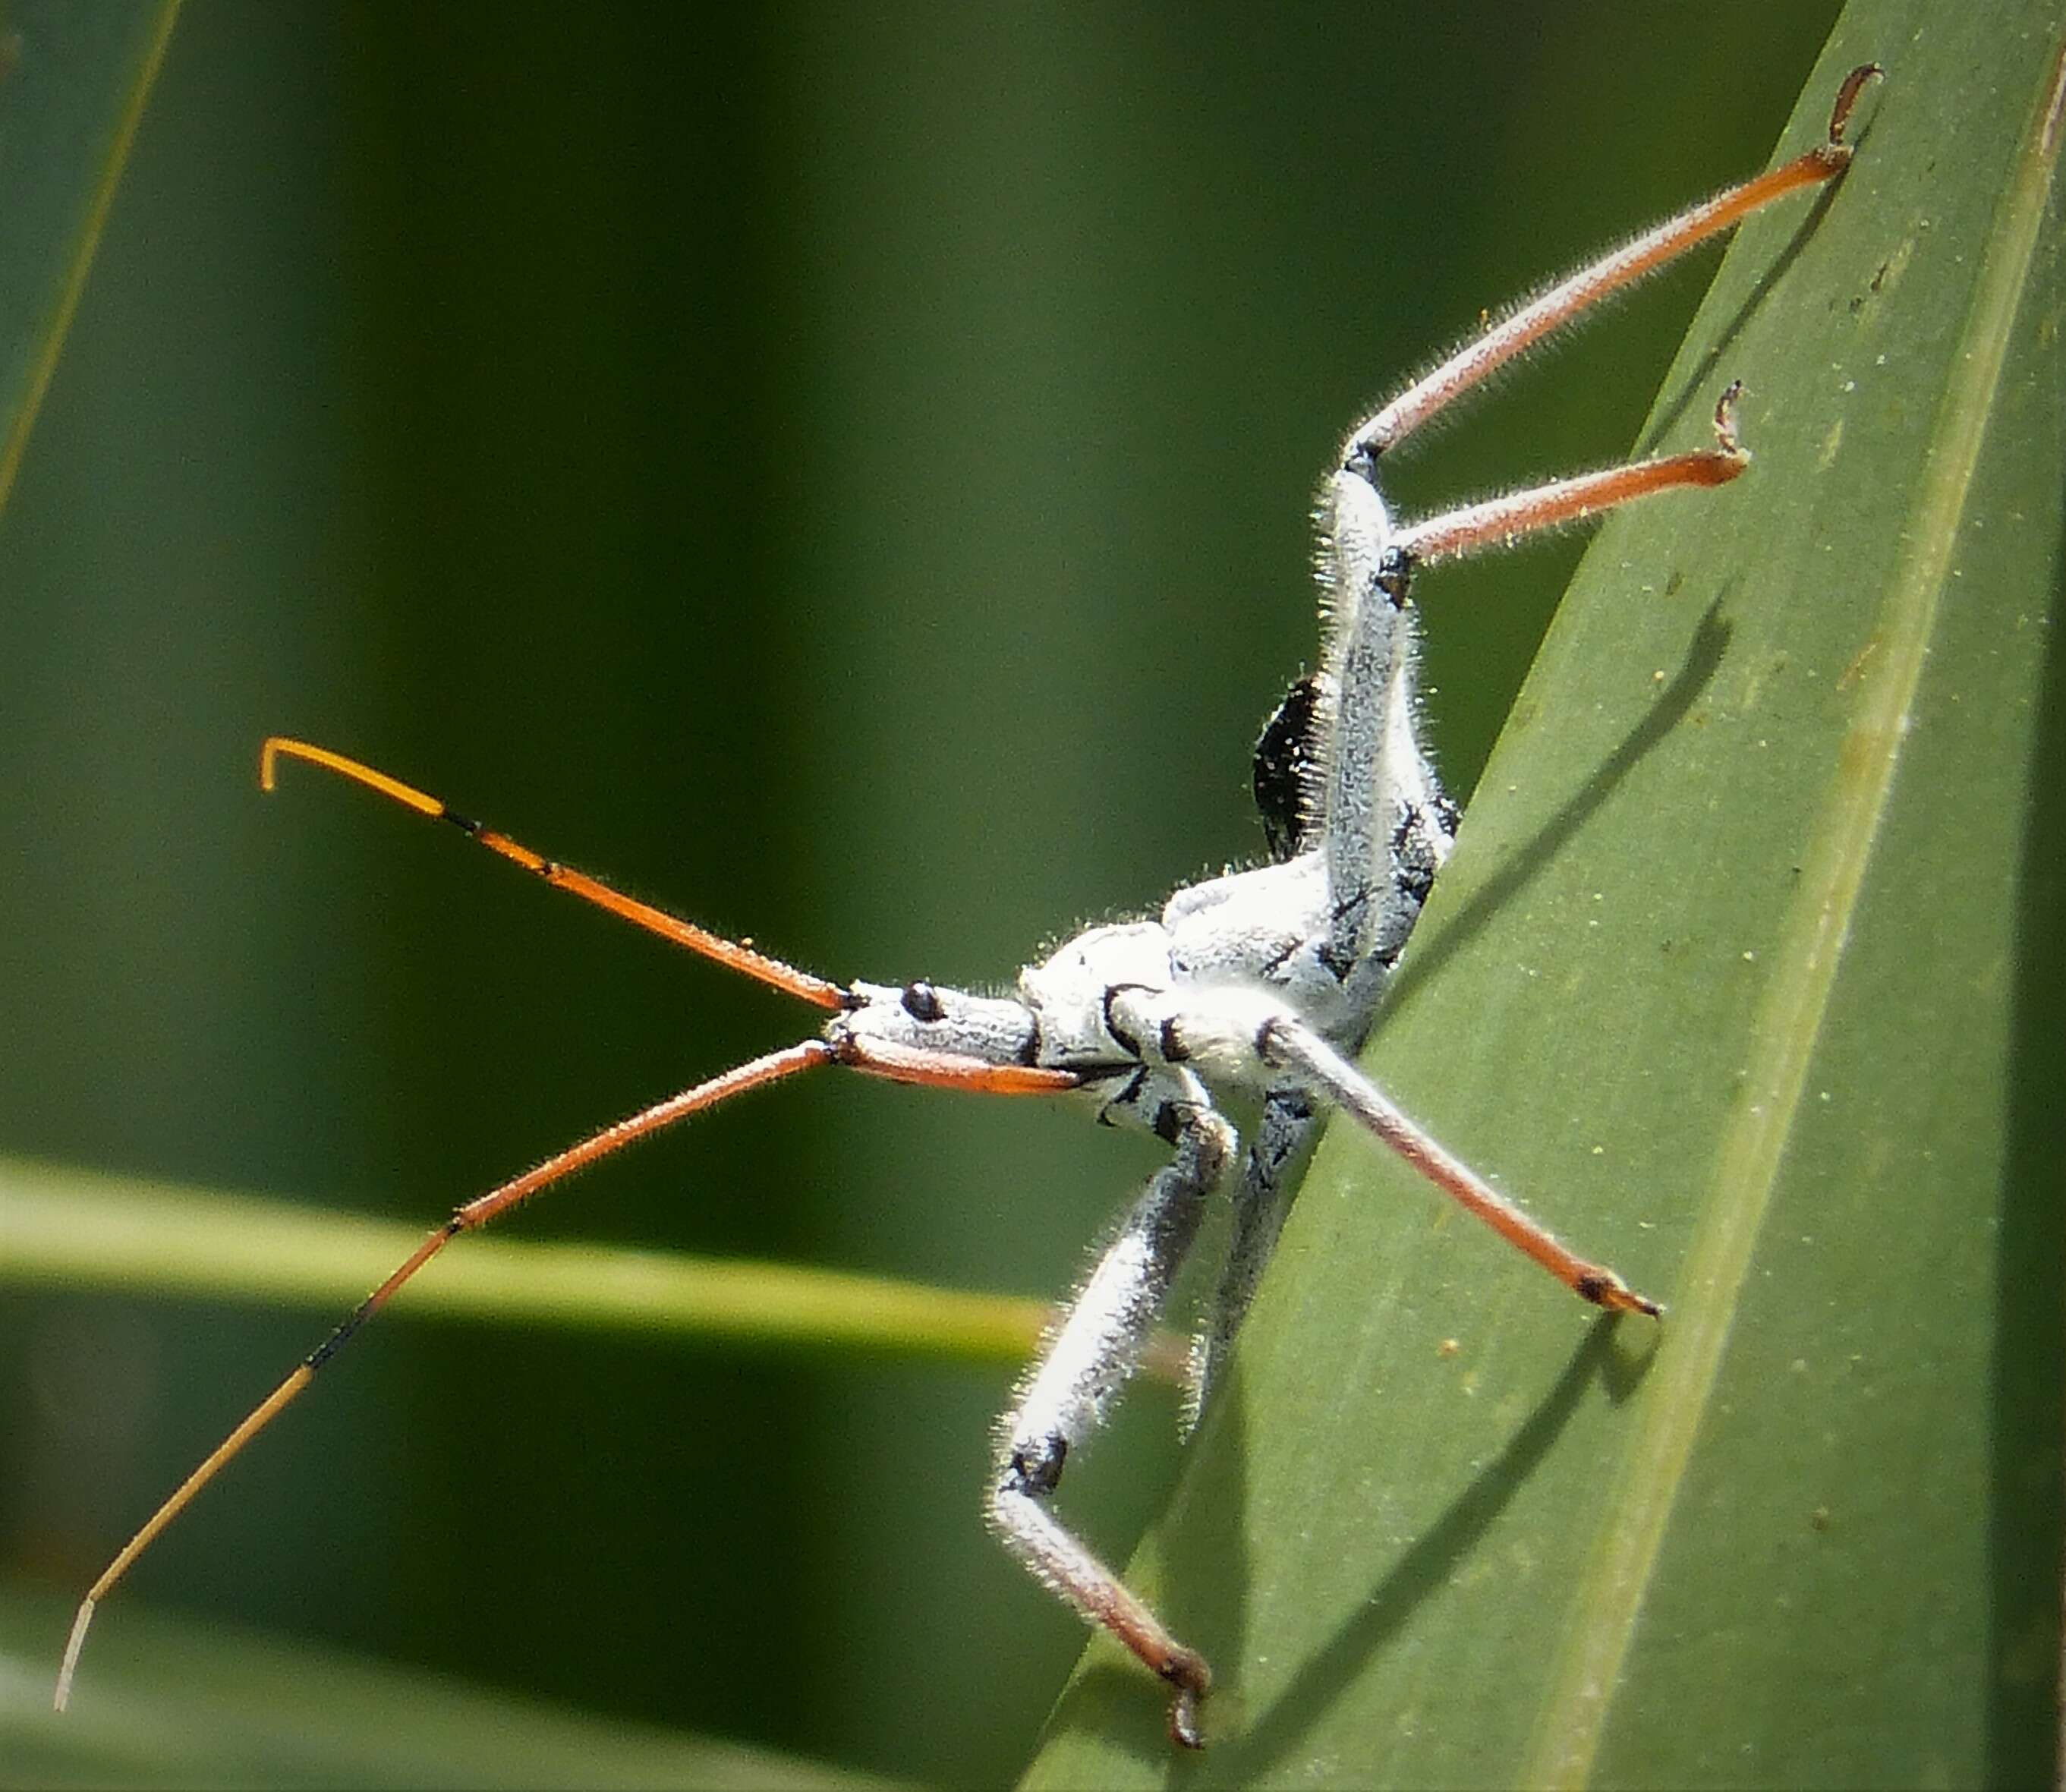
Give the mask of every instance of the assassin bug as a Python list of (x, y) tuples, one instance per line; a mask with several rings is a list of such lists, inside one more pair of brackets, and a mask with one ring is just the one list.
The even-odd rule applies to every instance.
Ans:
[[(990, 1522), (1011, 1552), (1091, 1623), (1106, 1628), (1174, 1690), (1169, 1727), (1176, 1742), (1199, 1747), (1209, 1668), (1062, 1524), (1053, 1502), (1068, 1458), (1130, 1378), (1213, 1194), (1228, 1189), (1234, 1209), (1228, 1251), (1193, 1352), (1191, 1412), (1209, 1397), (1284, 1222), (1297, 1169), (1326, 1110), (1339, 1109), (1582, 1298), (1610, 1312), (1660, 1314), (1659, 1304), (1565, 1246), (1397, 1109), (1352, 1061), (1456, 833), (1458, 817), (1418, 739), (1413, 578), (1426, 565), (1569, 524), (1643, 496), (1732, 481), (1749, 463), (1735, 432), (1736, 385), (1716, 405), (1713, 446), (1572, 476), (1402, 526), (1390, 518), (1376, 483), (1379, 458), (1491, 373), (1604, 298), (1779, 197), (1836, 179), (1851, 159), (1844, 128), (1874, 64), (1853, 70), (1837, 91), (1825, 140), (1793, 160), (1687, 209), (1574, 274), (1505, 317), (1358, 426), (1319, 496), (1320, 576), (1331, 617), (1321, 670), (1294, 685), (1256, 745), (1253, 782), (1270, 848), (1268, 862), (1177, 890), (1153, 919), (1090, 927), (1019, 975), (1011, 995), (984, 996), (928, 983), (839, 984), (707, 930), (538, 853), (411, 786), (327, 748), (277, 736), (263, 745), (260, 781), (269, 790), (283, 758), (323, 768), (459, 829), (546, 882), (828, 1013), (820, 1032), (649, 1106), (458, 1208), (200, 1465), (117, 1555), (82, 1601), (61, 1664), (55, 1704), (63, 1709), (93, 1612), (139, 1556), (206, 1485), (444, 1245), (609, 1153), (741, 1093), (822, 1066), (841, 1065), (889, 1080), (1007, 1095), (1080, 1095), (1108, 1122), (1145, 1128), (1172, 1153), (1129, 1206), (1001, 1422), (987, 1498)], [(1238, 1093), (1260, 1113), (1245, 1147), (1221, 1103)]]

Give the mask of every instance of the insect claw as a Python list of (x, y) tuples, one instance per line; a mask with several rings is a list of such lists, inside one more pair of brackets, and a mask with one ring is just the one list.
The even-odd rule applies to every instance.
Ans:
[(1834, 101), (1828, 128), (1828, 144), (1830, 148), (1844, 149), (1848, 155), (1849, 146), (1845, 143), (1844, 134), (1851, 113), (1861, 91), (1874, 79), (1884, 76), (1884, 68), (1876, 63), (1869, 62), (1855, 67), (1846, 76)]
[(1639, 1312), (1653, 1318), (1661, 1318), (1664, 1310), (1660, 1303), (1634, 1291), (1610, 1270), (1591, 1269), (1581, 1275), (1571, 1286), (1581, 1298), (1610, 1312)]
[(1206, 1745), (1200, 1712), (1202, 1702), (1211, 1685), (1211, 1672), (1203, 1657), (1193, 1650), (1180, 1648), (1160, 1668), (1161, 1676), (1177, 1687), (1169, 1712), (1169, 1727), (1173, 1742), (1190, 1750), (1201, 1750)]
[(1736, 430), (1737, 408), (1743, 389), (1742, 382), (1739, 379), (1732, 381), (1717, 401), (1713, 420), (1718, 448), (1724, 454), (1734, 458), (1748, 459), (1748, 452), (1742, 448)]
[(1203, 1749), (1205, 1742), (1200, 1722), (1198, 1696), (1187, 1689), (1178, 1693), (1173, 1701), (1169, 1725), (1172, 1741), (1181, 1747), (1196, 1751)]

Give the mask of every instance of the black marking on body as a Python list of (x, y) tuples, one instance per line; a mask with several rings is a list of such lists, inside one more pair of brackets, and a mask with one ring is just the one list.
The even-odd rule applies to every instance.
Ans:
[(1405, 549), (1395, 545), (1384, 549), (1374, 578), (1375, 587), (1386, 596), (1395, 609), (1403, 609), (1408, 601), (1414, 566), (1412, 557)]
[(1252, 788), (1272, 860), (1282, 863), (1304, 850), (1312, 829), (1307, 797), (1316, 779), (1321, 751), (1319, 736), (1320, 688), (1317, 679), (1310, 675), (1294, 681), (1265, 726), (1256, 743), (1252, 760)]
[(1393, 878), (1396, 886), (1418, 906), (1424, 905), (1433, 886), (1436, 869), (1436, 857), (1424, 835), (1424, 812), (1411, 802), (1402, 804), (1400, 819), (1392, 834)]
[(938, 1022), (945, 1017), (945, 1010), (935, 987), (923, 980), (915, 980), (905, 985), (901, 997), (901, 1006), (913, 1018), (922, 1023)]
[(1299, 1148), (1294, 1138), (1284, 1136), (1284, 1130), (1310, 1121), (1316, 1111), (1313, 1101), (1301, 1089), (1281, 1087), (1272, 1091), (1265, 1099), (1266, 1116), (1277, 1125), (1266, 1125), (1250, 1144), (1250, 1158), (1271, 1182), (1278, 1180)]
[(1123, 1088), (1097, 1113), (1096, 1120), (1100, 1125), (1112, 1126), (1117, 1124), (1112, 1117), (1112, 1109), (1120, 1107), (1131, 1107), (1136, 1105), (1149, 1076), (1148, 1069), (1144, 1065), (1133, 1072)]
[(1272, 1016), (1261, 1023), (1256, 1029), (1253, 1040), (1254, 1049), (1258, 1060), (1270, 1068), (1282, 1068), (1272, 1056), (1276, 1036), (1282, 1024), (1278, 1017)]
[(1059, 1433), (1051, 1433), (1046, 1437), (1015, 1447), (1009, 1462), (1007, 1490), (1042, 1498), (1052, 1493), (1060, 1480), (1068, 1449), (1067, 1439)]
[(1038, 1014), (1029, 1011), (1027, 1032), (1019, 1049), (1017, 1058), (1020, 1064), (1030, 1067), (1039, 1065), (1043, 1052), (1043, 1043), (1041, 1024)]
[(1342, 464), (1343, 472), (1363, 480), (1374, 489), (1377, 489), (1377, 466), (1382, 450), (1379, 444), (1368, 440), (1359, 440), (1351, 443)]
[(1281, 1113), (1290, 1121), (1296, 1122), (1310, 1120), (1316, 1112), (1316, 1105), (1312, 1097), (1304, 1090), (1294, 1087), (1274, 1090), (1266, 1098), (1266, 1105)]
[(1302, 937), (1290, 939), (1263, 966), (1262, 975), (1266, 980), (1271, 980), (1298, 956), (1308, 943)]
[(1163, 1060), (1172, 1064), (1186, 1062), (1192, 1054), (1183, 1041), (1176, 1016), (1169, 1016), (1163, 1020), (1158, 1030), (1158, 1047)]
[(477, 837), (487, 831), (484, 824), (447, 806), (441, 809), (440, 818), (452, 825), (470, 837)]
[(1122, 1027), (1116, 1018), (1114, 1006), (1116, 997), (1124, 992), (1144, 989), (1147, 986), (1137, 983), (1124, 983), (1108, 986), (1101, 998), (1102, 1020), (1109, 1036), (1132, 1057), (1140, 1060), (1144, 1054), (1140, 1040)]
[(1330, 915), (1331, 922), (1338, 924), (1354, 917), (1359, 917), (1360, 912), (1367, 906), (1372, 894), (1371, 889), (1367, 886), (1352, 890), (1337, 899), (1331, 905)]
[(1367, 908), (1373, 893), (1367, 887), (1351, 891), (1331, 905), (1329, 939), (1317, 949), (1316, 955), (1320, 963), (1338, 983), (1346, 982), (1359, 963), (1359, 956), (1352, 945), (1343, 949), (1335, 943), (1346, 935), (1352, 941), (1359, 937), (1363, 930), (1363, 911)]

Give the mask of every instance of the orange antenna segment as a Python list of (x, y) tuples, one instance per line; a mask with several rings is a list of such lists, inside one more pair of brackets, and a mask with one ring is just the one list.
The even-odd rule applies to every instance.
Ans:
[(636, 1113), (562, 1151), (527, 1173), (460, 1207), (365, 1299), (356, 1310), (207, 1457), (125, 1546), (90, 1588), (75, 1615), (53, 1698), (56, 1711), (66, 1709), (79, 1655), (95, 1610), (142, 1554), (211, 1481), (310, 1384), (316, 1374), (401, 1288), (456, 1236), (482, 1226), (567, 1176), (636, 1141), (740, 1093), (833, 1060), (832, 1049), (821, 1040), (810, 1040), (747, 1063)]
[(297, 758), (342, 776), (426, 816), (452, 824), (479, 843), (552, 885), (720, 964), (823, 1008), (837, 1011), (847, 1004), (847, 993), (841, 986), (708, 930), (669, 912), (624, 894), (593, 876), (545, 857), (508, 837), (451, 809), (445, 802), (354, 760), (316, 745), (286, 737), (269, 737), (261, 749), (260, 783), (268, 793), (274, 788), (278, 759)]
[(1834, 180), (1849, 166), (1853, 152), (1843, 135), (1858, 96), (1868, 82), (1884, 71), (1869, 63), (1852, 70), (1838, 90), (1823, 142), (1777, 168), (1730, 188), (1643, 233), (1618, 251), (1573, 274), (1503, 320), (1383, 408), (1359, 437), (1359, 444), (1380, 452), (1398, 443), (1439, 411), (1550, 334), (1610, 294), (1634, 283), (1705, 239), (1726, 231), (1760, 208), (1797, 189)]

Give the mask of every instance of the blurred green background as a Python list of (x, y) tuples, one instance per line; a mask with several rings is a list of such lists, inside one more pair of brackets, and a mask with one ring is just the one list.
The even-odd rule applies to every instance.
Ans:
[[(286, 3), (192, 6), (181, 21), (0, 536), (0, 1149), (423, 1221), (619, 1113), (809, 1028), (812, 1016), (557, 897), (393, 808), (309, 773), (257, 795), (257, 744), (278, 729), (359, 754), (552, 852), (833, 975), (1001, 982), (1042, 943), (1259, 849), (1245, 785), (1255, 728), (1315, 650), (1306, 512), (1319, 471), (1356, 415), (1493, 308), (1607, 241), (1767, 160), (1835, 6), (1663, 8), (1622, 0), (1459, 7), (1420, 0), (1379, 8), (342, 10)], [(995, 1549), (977, 1515), (989, 1426), (1008, 1385), (988, 1372), (413, 1322), (404, 1303), (164, 1542), (118, 1599), (290, 1632), (577, 1704), (954, 1782), (1009, 1774), (1080, 1646), (1080, 1629)], [(1019, 1292), (1057, 1292), (1149, 1152), (1067, 1109), (989, 1104), (824, 1078), (754, 1101), (596, 1171), (513, 1222), (523, 1233), (781, 1258)], [(10, 1292), (0, 1312), (0, 1572), (71, 1592), (322, 1328), (214, 1308)], [(1555, 355), (1398, 472), (1406, 508), (1624, 454), (1712, 262), (1701, 261)], [(1467, 793), (1575, 554), (1575, 542), (1447, 573), (1426, 586), (1434, 735), (1453, 789)], [(1120, 1557), (1167, 1485), (1173, 1401), (1150, 1390), (1070, 1487), (1069, 1510)]]

